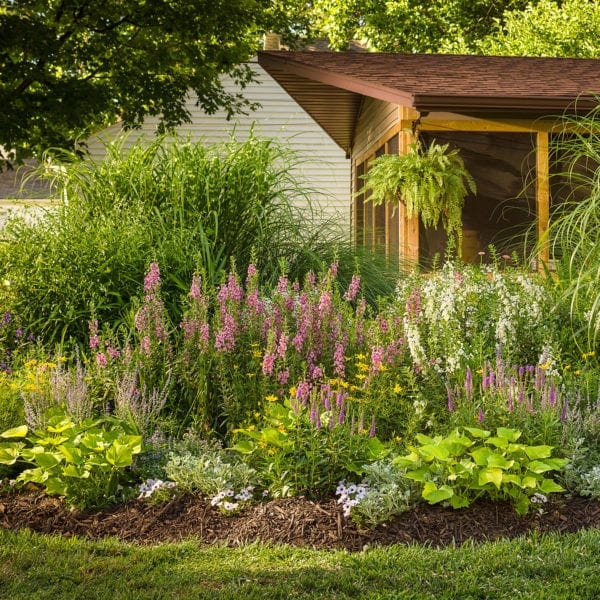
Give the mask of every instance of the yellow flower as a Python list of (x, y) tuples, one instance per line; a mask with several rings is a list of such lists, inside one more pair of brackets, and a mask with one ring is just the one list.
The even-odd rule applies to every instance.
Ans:
[(275, 454), (275, 449), (271, 447), (267, 450), (267, 454), (272, 456), (273, 455)]
[(363, 373), (359, 373), (357, 374), (356, 375), (356, 379), (362, 380), (366, 379), (366, 375)]
[(582, 354), (582, 358), (587, 359), (587, 358), (595, 356), (595, 351), (589, 351), (591, 352), (584, 353)]
[(566, 371), (571, 369), (571, 365), (566, 365), (564, 368), (565, 372)]
[(580, 375), (581, 374), (581, 370), (578, 369), (574, 371), (575, 376), (576, 375)]
[(382, 372), (386, 371), (387, 370), (387, 366), (383, 364), (380, 364), (379, 367), (379, 371)]
[(297, 390), (296, 386), (293, 386), (289, 388), (289, 395), (293, 397), (295, 397), (297, 392)]
[(362, 354), (357, 354), (355, 355), (355, 359), (360, 362), (366, 358), (366, 355), (361, 353)]
[(481, 369), (479, 369), (475, 372), (478, 374), (482, 374), (483, 372), (483, 370)]
[(546, 362), (540, 365), (540, 367), (542, 370), (546, 370), (547, 369), (551, 366), (551, 362), (550, 361), (546, 361)]
[(402, 392), (403, 390), (403, 388), (398, 384), (396, 384), (393, 389), (394, 393), (398, 394)]
[(249, 425), (247, 429), (247, 431), (254, 431), (255, 429), (255, 425)]
[(262, 448), (264, 448), (268, 445), (266, 440), (261, 438), (258, 442), (258, 446)]
[(255, 358), (261, 358), (262, 356), (262, 352), (259, 350), (252, 350), (251, 353), (252, 357)]
[(285, 425), (281, 424), (278, 426), (278, 430), (283, 433), (287, 432), (286, 431), (286, 429)]
[(265, 399), (269, 402), (276, 402), (278, 399), (279, 398), (275, 395), (272, 394), (265, 397)]
[(246, 375), (248, 378), (252, 378), (255, 377), (255, 373), (246, 373)]
[(359, 371), (368, 371), (369, 369), (369, 365), (365, 363), (361, 362), (356, 365)]

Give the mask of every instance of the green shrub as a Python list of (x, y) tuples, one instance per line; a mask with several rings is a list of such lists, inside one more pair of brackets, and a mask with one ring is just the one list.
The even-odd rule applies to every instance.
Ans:
[(486, 496), (494, 500), (511, 499), (517, 512), (522, 515), (528, 512), (532, 502), (545, 499), (548, 493), (565, 491), (562, 487), (543, 474), (550, 471), (563, 469), (569, 460), (551, 457), (552, 446), (533, 446), (517, 443), (522, 432), (506, 428), (498, 428), (495, 437), (489, 431), (477, 428), (466, 427), (456, 429), (446, 437), (417, 435), (419, 446), (409, 447), (411, 454), (393, 459), (396, 465), (406, 470), (406, 477), (422, 483), (422, 497), (431, 504), (448, 501), (453, 508), (467, 507), (479, 497)]
[(0, 443), (0, 464), (14, 465), (17, 461), (32, 465), (21, 472), (17, 478), (17, 482), (38, 484), (44, 488), (47, 494), (62, 496), (69, 505), (79, 508), (100, 507), (122, 499), (128, 493), (122, 486), (128, 483), (127, 467), (131, 466), (134, 456), (142, 451), (142, 438), (117, 418), (88, 419), (80, 423), (74, 422), (70, 415), (62, 409), (53, 409), (49, 413), (45, 428), (32, 431), (25, 425), (5, 431), (0, 436), (7, 440), (19, 440)]

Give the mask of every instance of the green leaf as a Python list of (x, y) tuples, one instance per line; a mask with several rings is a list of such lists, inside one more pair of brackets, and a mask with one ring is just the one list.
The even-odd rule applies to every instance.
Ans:
[(28, 427), (26, 425), (22, 425), (17, 427), (12, 428), (0, 433), (0, 437), (5, 439), (16, 438), (22, 438), (27, 436), (28, 431)]
[(496, 431), (497, 432), (497, 436), (506, 440), (509, 442), (516, 442), (520, 438), (522, 434), (520, 431), (507, 428), (503, 427), (498, 427)]
[(450, 498), (450, 504), (454, 509), (465, 508), (470, 505), (469, 499), (464, 496), (459, 495), (455, 495)]
[(487, 438), (490, 436), (491, 432), (480, 428), (470, 427), (464, 427), (465, 431), (469, 432), (472, 437), (479, 439)]
[(563, 487), (551, 479), (546, 478), (541, 481), (539, 488), (544, 494), (555, 493), (559, 493), (565, 491)]
[(474, 459), (476, 464), (480, 466), (487, 466), (489, 457), (494, 453), (490, 448), (485, 447), (481, 447), (476, 449), (469, 453)]
[(68, 462), (72, 463), (77, 465), (82, 463), (84, 459), (81, 449), (73, 444), (63, 444), (57, 448), (63, 455)]
[(234, 444), (231, 449), (242, 454), (251, 454), (255, 447), (254, 443), (248, 440), (241, 440)]
[(91, 472), (82, 465), (69, 464), (65, 466), (62, 470), (62, 476), (85, 479), (89, 478)]
[(38, 465), (43, 468), (49, 470), (55, 467), (62, 462), (63, 458), (62, 454), (58, 453), (45, 452), (41, 452), (36, 455), (35, 460)]
[(424, 487), (422, 493), (422, 497), (426, 500), (431, 504), (435, 504), (449, 499), (454, 496), (454, 492), (448, 485), (444, 485), (438, 488), (435, 483), (431, 482), (427, 482)]
[(405, 478), (417, 481), (423, 482), (427, 482), (429, 478), (430, 474), (430, 470), (426, 467), (421, 467), (423, 468), (413, 470), (411, 471), (407, 471), (404, 475)]
[(22, 481), (25, 483), (37, 483), (41, 484), (45, 483), (49, 476), (50, 475), (48, 471), (40, 468), (31, 468), (33, 469), (28, 469), (22, 472), (17, 478), (18, 481)]
[(13, 443), (5, 443), (0, 446), (0, 464), (11, 465), (15, 464), (22, 452), (21, 452), (25, 445), (21, 442), (15, 442)]
[(521, 487), (526, 488), (531, 488), (533, 489), (537, 487), (539, 479), (532, 476), (524, 476), (521, 482)]
[(518, 515), (523, 516), (527, 514), (531, 505), (531, 502), (528, 496), (524, 494), (520, 494), (515, 504), (515, 509)]
[(496, 467), (505, 470), (509, 469), (515, 464), (515, 460), (508, 460), (503, 456), (499, 454), (493, 453), (488, 457), (488, 467)]
[(484, 485), (488, 483), (493, 483), (497, 489), (500, 489), (502, 483), (503, 473), (502, 469), (498, 468), (485, 468), (480, 471), (478, 480), (480, 485)]
[(91, 450), (98, 452), (102, 452), (107, 448), (109, 444), (105, 441), (104, 437), (101, 432), (94, 433), (88, 432), (81, 438), (80, 443)]
[(510, 444), (506, 438), (495, 436), (497, 437), (491, 437), (486, 440), (486, 444), (487, 443), (497, 448), (504, 449)]
[(434, 459), (442, 461), (446, 460), (450, 457), (450, 453), (448, 448), (443, 446), (433, 445), (425, 445), (420, 448), (419, 452), (425, 460), (430, 461)]
[(417, 453), (412, 450), (409, 455), (399, 456), (395, 457), (392, 461), (393, 465), (402, 468), (413, 468), (421, 463), (421, 459)]
[(552, 452), (553, 448), (552, 446), (542, 445), (537, 446), (524, 446), (523, 450), (524, 450), (528, 457), (533, 460), (534, 459), (546, 458), (550, 457)]
[[(58, 420), (53, 424), (48, 424), (46, 428), (47, 428), (48, 432), (55, 433), (61, 433), (68, 430), (76, 426), (70, 418), (64, 418), (59, 420)], [(52, 420), (49, 422), (52, 423)]]
[(130, 445), (126, 444), (122, 444), (117, 441), (116, 440), (106, 453), (106, 460), (115, 467), (122, 468), (132, 465), (133, 460), (133, 454)]
[(53, 477), (48, 479), (45, 483), (46, 493), (49, 495), (66, 496), (68, 492), (68, 488), (67, 483), (60, 479), (55, 477)]
[(554, 469), (552, 465), (547, 462), (538, 460), (536, 461), (531, 461), (527, 466), (528, 470), (533, 473), (540, 474)]

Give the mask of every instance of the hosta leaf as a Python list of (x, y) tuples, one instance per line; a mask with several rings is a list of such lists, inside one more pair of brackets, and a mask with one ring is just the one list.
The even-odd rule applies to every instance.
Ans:
[(84, 479), (89, 478), (91, 472), (84, 467), (85, 466), (79, 465), (70, 464), (65, 466), (62, 470), (63, 476)]
[(25, 424), (17, 427), (12, 428), (0, 433), (0, 437), (5, 439), (16, 438), (21, 438), (26, 437), (28, 432), (28, 428)]
[(407, 471), (404, 476), (409, 479), (422, 482), (428, 482), (428, 475), (430, 475), (430, 470), (424, 466), (423, 468), (410, 471)]
[(530, 472), (538, 474), (546, 472), (554, 469), (553, 465), (545, 461), (535, 460), (530, 462), (527, 466)]
[(432, 482), (427, 482), (425, 485), (421, 496), (431, 504), (435, 504), (449, 499), (454, 495), (454, 491), (448, 486), (444, 485), (439, 488)]
[(498, 437), (502, 438), (510, 442), (515, 442), (522, 436), (520, 431), (507, 428), (503, 427), (498, 427), (496, 431)]
[(403, 456), (399, 456), (394, 458), (392, 462), (395, 466), (402, 468), (410, 468), (421, 463), (421, 459), (416, 452), (412, 451), (410, 454)]
[(22, 481), (25, 483), (31, 482), (32, 483), (45, 483), (49, 476), (49, 472), (43, 469), (39, 468), (31, 468), (33, 469), (28, 469), (22, 472), (17, 478), (18, 481)]
[(521, 494), (515, 503), (515, 509), (517, 513), (522, 516), (527, 514), (531, 505), (529, 497), (525, 494)]
[(477, 465), (482, 466), (488, 466), (488, 460), (489, 456), (493, 454), (492, 450), (486, 447), (478, 448), (470, 453), (474, 460)]
[(473, 437), (478, 439), (482, 439), (487, 438), (491, 435), (491, 432), (480, 428), (470, 427), (465, 427), (464, 429)]
[(73, 444), (63, 444), (57, 448), (63, 455), (69, 463), (77, 464), (81, 464), (84, 460), (83, 455), (81, 449)]
[(23, 442), (16, 442), (12, 443), (6, 443), (0, 446), (0, 464), (10, 465), (14, 464), (21, 454), (21, 451), (24, 446)]
[(61, 433), (68, 430), (73, 428), (75, 425), (70, 418), (64, 418), (57, 421), (53, 423), (51, 419), (50, 423), (52, 424), (48, 424), (46, 428), (48, 432), (53, 433)]
[(248, 440), (239, 440), (233, 447), (232, 445), (232, 450), (236, 451), (242, 454), (251, 454), (255, 448), (255, 444)]
[(506, 438), (502, 437), (494, 436), (496, 437), (491, 437), (486, 440), (486, 443), (491, 445), (497, 448), (504, 449), (509, 445), (509, 441)]
[(54, 477), (49, 479), (45, 482), (46, 494), (51, 495), (63, 496), (67, 495), (68, 489), (67, 483), (58, 478)]
[(426, 460), (431, 460), (435, 459), (444, 461), (450, 457), (450, 453), (448, 448), (443, 446), (431, 445), (425, 445), (420, 448), (419, 451), (422, 457)]
[(80, 443), (91, 450), (102, 452), (108, 445), (104, 439), (101, 433), (88, 433), (81, 437)]
[(538, 484), (538, 479), (532, 476), (524, 476), (521, 482), (521, 487), (526, 488), (536, 488)]
[(563, 492), (564, 488), (554, 481), (546, 478), (547, 479), (543, 479), (539, 486), (539, 488), (543, 493), (547, 494), (557, 492), (555, 493)]
[(484, 485), (488, 483), (492, 483), (499, 489), (501, 485), (503, 477), (502, 469), (498, 468), (485, 468), (480, 471), (478, 480), (480, 485)]
[(106, 452), (106, 460), (112, 465), (119, 468), (123, 468), (132, 464), (133, 460), (133, 454), (131, 448), (126, 443), (125, 445), (115, 441), (111, 447)]
[(55, 467), (63, 461), (63, 457), (60, 453), (46, 452), (41, 452), (36, 455), (35, 460), (37, 464), (41, 467), (45, 469), (51, 469)]
[(533, 460), (535, 459), (546, 458), (550, 457), (553, 447), (545, 445), (541, 445), (537, 446), (524, 446), (523, 449), (529, 458)]
[(450, 504), (454, 509), (465, 508), (469, 506), (469, 501), (466, 497), (458, 495), (454, 495), (449, 499)]
[(508, 460), (503, 456), (492, 452), (488, 458), (488, 467), (496, 467), (505, 470), (510, 469), (514, 465), (515, 461), (513, 460)]

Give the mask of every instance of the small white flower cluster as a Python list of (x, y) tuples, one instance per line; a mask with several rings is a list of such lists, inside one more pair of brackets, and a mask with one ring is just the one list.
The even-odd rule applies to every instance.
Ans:
[[(531, 503), (534, 504), (539, 504), (541, 505), (547, 503), (547, 496), (536, 491), (530, 499)], [(541, 515), (545, 512), (542, 506), (540, 506), (537, 510), (538, 514)]]
[(220, 492), (211, 498), (211, 505), (216, 506), (226, 513), (231, 513), (237, 511), (240, 507), (240, 503), (248, 502), (253, 499), (253, 494), (254, 486), (249, 485), (236, 494), (233, 489), (227, 489)]
[(369, 481), (364, 479), (360, 484), (353, 484), (347, 485), (345, 480), (340, 481), (336, 489), (335, 495), (339, 496), (338, 503), (342, 505), (344, 517), (349, 517), (351, 513), (352, 507), (357, 505), (366, 496), (369, 491)]
[(146, 481), (140, 484), (139, 489), (140, 495), (139, 493), (138, 499), (143, 499), (151, 497), (156, 491), (163, 489), (171, 489), (176, 487), (176, 483), (171, 481), (164, 481), (160, 479), (147, 479)]

